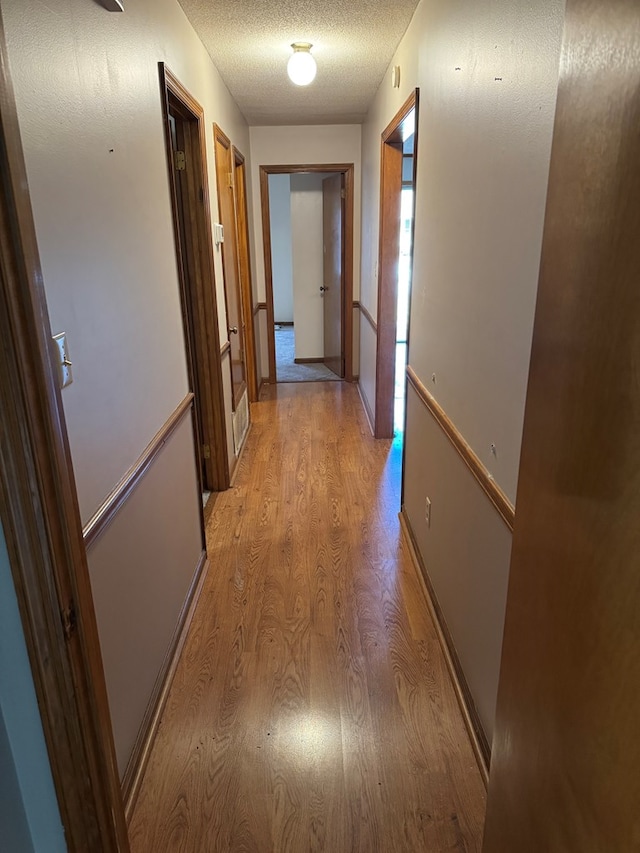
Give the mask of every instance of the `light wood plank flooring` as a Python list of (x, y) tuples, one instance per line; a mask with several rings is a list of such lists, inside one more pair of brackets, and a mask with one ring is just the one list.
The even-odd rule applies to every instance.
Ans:
[(355, 387), (342, 382), (268, 386), (263, 401), (252, 407), (253, 425), (233, 489), (218, 496), (206, 530), (211, 565), (173, 684), (130, 826), (132, 853), (223, 851), (328, 851), (332, 853), (411, 851), (480, 851), (485, 793), (420, 584), (399, 531), (400, 451), (390, 443), (372, 440)]

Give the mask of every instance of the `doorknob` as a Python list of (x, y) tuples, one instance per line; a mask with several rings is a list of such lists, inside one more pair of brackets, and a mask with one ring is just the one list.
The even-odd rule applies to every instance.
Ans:
[(324, 292), (328, 290), (329, 288), (325, 286), (320, 286), (320, 292)]
[(238, 334), (238, 328), (239, 327), (235, 326), (228, 329), (230, 335), (231, 334)]

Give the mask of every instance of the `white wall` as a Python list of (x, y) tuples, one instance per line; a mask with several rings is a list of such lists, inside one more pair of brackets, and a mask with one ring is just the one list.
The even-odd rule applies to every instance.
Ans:
[(0, 847), (8, 853), (64, 853), (66, 847), (25, 641), (3, 531), (0, 526)]
[(269, 178), (269, 198), (274, 308), (274, 322), (294, 323), (294, 305), (292, 259), (291, 187), (289, 174), (271, 174)]
[[(414, 261), (409, 362), (509, 497), (515, 497), (556, 93), (564, 0), (422, 0), (391, 64), (401, 66), (402, 88), (393, 90), (387, 73), (369, 112), (362, 136), (363, 200), (361, 301), (376, 317), (379, 197), (380, 135), (415, 86), (420, 86)], [(452, 512), (456, 496), (446, 489), (432, 506), (431, 530), (424, 525), (424, 498), (439, 483), (455, 476), (452, 467), (463, 464), (453, 454), (447, 464), (440, 457), (438, 474), (417, 464), (407, 465), (406, 505), (488, 734), (492, 730), (508, 569), (508, 551), (495, 528), (477, 525), (473, 517), (485, 496), (480, 492)], [(361, 322), (360, 383), (372, 409), (375, 401), (375, 337), (366, 321)], [(413, 403), (408, 409), (407, 460), (433, 458), (435, 447)], [(463, 617), (471, 588), (485, 590), (471, 623)], [(460, 539), (467, 545), (460, 555)], [(446, 518), (456, 518), (447, 528)]]
[[(52, 330), (67, 331), (75, 382), (62, 393), (83, 522), (88, 520), (184, 398), (188, 388), (162, 119), (158, 62), (164, 61), (205, 110), (209, 189), (214, 219), (218, 219), (212, 126), (215, 120), (246, 157), (250, 174), (248, 127), (176, 0), (136, 0), (121, 14), (108, 13), (98, 1), (74, 0), (48, 4), (35, 0), (2, 3), (7, 40)], [(163, 659), (201, 547), (196, 500), (189, 505), (190, 523), (168, 527), (175, 539), (151, 561), (159, 524), (173, 513), (173, 484), (167, 475), (155, 483), (154, 514), (138, 514), (125, 538), (116, 524), (106, 530), (99, 546), (110, 551), (111, 570), (89, 551), (91, 579), (101, 587), (96, 599), (97, 612), (109, 612), (108, 596), (117, 592), (121, 606), (117, 619), (99, 620), (100, 637), (107, 666), (106, 676), (114, 720), (128, 721), (114, 730), (121, 769), (135, 734), (137, 717)], [(154, 620), (154, 644), (130, 648), (129, 666), (138, 672), (136, 695), (119, 691), (116, 655), (121, 633), (132, 635), (142, 619)], [(197, 484), (192, 441), (180, 445), (182, 475), (195, 495)], [(221, 344), (227, 338), (221, 257), (216, 251), (215, 265)], [(233, 459), (230, 381), (225, 385), (228, 448)], [(147, 610), (139, 608), (143, 590), (152, 593)], [(169, 586), (155, 582), (173, 572), (177, 581)], [(173, 463), (163, 462), (164, 449), (154, 464), (173, 471)], [(127, 518), (133, 504), (119, 510)]]
[[(360, 239), (361, 179), (360, 175), (361, 151), (361, 125), (332, 125), (326, 126), (250, 127), (251, 159), (251, 179), (255, 203), (253, 207), (253, 227), (255, 239), (256, 283), (259, 302), (266, 300), (262, 230), (260, 211), (260, 165), (339, 164), (354, 163), (354, 290), (353, 299), (358, 300), (360, 291)], [(262, 377), (268, 376), (268, 360), (262, 359)]]

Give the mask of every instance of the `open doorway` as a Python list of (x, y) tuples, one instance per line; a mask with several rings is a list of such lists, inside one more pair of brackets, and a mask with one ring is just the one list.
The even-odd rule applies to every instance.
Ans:
[(269, 176), (269, 205), (270, 213), (276, 378), (278, 382), (334, 380), (344, 378), (343, 305), (344, 271), (343, 267), (344, 221), (343, 174), (310, 173), (306, 174), (275, 174)]
[(417, 141), (418, 90), (415, 90), (382, 134), (381, 151), (381, 204), (379, 250), (378, 316), (376, 371), (375, 434), (377, 438), (396, 438), (402, 443), (405, 418), (406, 372), (409, 342), (409, 313), (412, 269)]
[[(415, 140), (415, 131), (408, 133), (403, 142), (402, 153), (402, 187), (401, 191), (398, 272), (396, 336), (395, 357), (394, 416), (393, 428), (395, 436), (403, 440), (405, 425), (406, 371), (408, 351), (409, 314), (412, 274), (415, 192), (414, 148)], [(411, 131), (410, 123), (407, 127), (407, 132)]]
[(261, 166), (261, 184), (269, 356), (269, 382), (277, 382), (352, 379), (353, 164), (343, 165), (285, 166)]

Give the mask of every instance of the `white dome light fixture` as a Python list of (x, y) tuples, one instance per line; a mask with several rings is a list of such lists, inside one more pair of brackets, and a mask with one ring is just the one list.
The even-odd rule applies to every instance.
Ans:
[(304, 42), (296, 42), (291, 45), (294, 52), (288, 61), (287, 68), (288, 75), (292, 82), (299, 86), (305, 86), (310, 84), (314, 79), (316, 75), (317, 66), (314, 58), (310, 52), (312, 44)]

